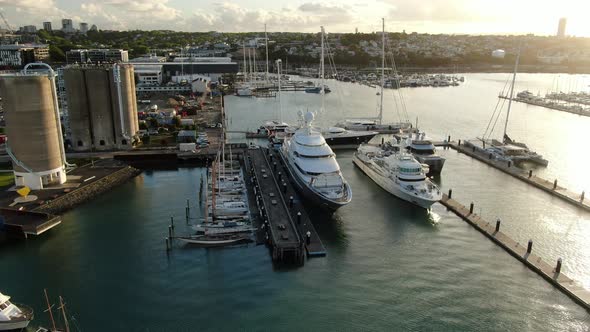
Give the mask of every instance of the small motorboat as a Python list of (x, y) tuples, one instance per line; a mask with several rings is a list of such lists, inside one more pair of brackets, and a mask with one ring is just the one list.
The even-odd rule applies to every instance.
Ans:
[(0, 293), (0, 331), (16, 330), (25, 329), (33, 318), (33, 310), (29, 307), (20, 304), (18, 305), (14, 304), (9, 301), (10, 297)]
[(252, 239), (246, 235), (233, 234), (229, 235), (201, 235), (181, 237), (174, 238), (177, 239), (188, 244), (200, 247), (221, 247), (239, 244), (252, 242)]

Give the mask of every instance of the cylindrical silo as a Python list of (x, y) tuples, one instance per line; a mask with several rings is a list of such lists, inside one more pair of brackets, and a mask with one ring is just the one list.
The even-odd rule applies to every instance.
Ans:
[(134, 114), (136, 114), (136, 105), (134, 102), (134, 95), (135, 91), (134, 81), (129, 76), (133, 68), (129, 65), (115, 65), (111, 71), (111, 93), (113, 96), (113, 115), (115, 130), (115, 135), (118, 147), (121, 149), (132, 149), (133, 137), (136, 133), (135, 126)]
[(90, 117), (89, 107), (86, 89), (86, 83), (84, 71), (76, 67), (69, 67), (64, 70), (64, 78), (67, 95), (68, 112), (70, 131), (70, 139), (73, 151), (86, 151), (92, 149), (92, 141)]
[(110, 74), (109, 70), (103, 67), (85, 69), (85, 78), (91, 129), (94, 146), (95, 150), (110, 150), (115, 148), (115, 130), (113, 122), (112, 101), (113, 96), (111, 95), (110, 82), (109, 78)]
[(26, 74), (14, 74), (0, 75), (0, 93), (4, 103), (4, 115), (6, 123), (7, 149), (12, 158), (16, 185), (25, 185), (34, 190), (43, 189), (46, 185), (66, 182), (65, 165), (65, 156), (63, 152), (63, 140), (60, 136), (58, 105), (56, 103), (56, 94), (54, 82), (48, 74), (36, 73)]
[(131, 114), (133, 122), (133, 135), (135, 136), (139, 130), (138, 114), (137, 105), (136, 93), (135, 78), (134, 67), (131, 65), (129, 65), (129, 70), (128, 75), (129, 73), (130, 91), (130, 96), (131, 94), (133, 100), (132, 103), (133, 106)]

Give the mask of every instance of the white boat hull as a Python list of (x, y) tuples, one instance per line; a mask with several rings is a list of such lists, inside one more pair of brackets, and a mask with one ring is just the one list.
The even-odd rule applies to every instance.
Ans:
[(358, 158), (355, 153), (353, 157), (353, 163), (358, 167), (377, 184), (386, 191), (395, 196), (401, 199), (426, 209), (430, 208), (432, 204), (436, 203), (438, 200), (434, 199), (430, 199), (411, 194), (411, 193), (404, 190), (400, 186), (395, 184), (392, 180), (380, 173)]
[(0, 331), (20, 330), (25, 328), (29, 325), (30, 321), (28, 320), (21, 320), (19, 321), (11, 321), (3, 322), (5, 321), (0, 322)]

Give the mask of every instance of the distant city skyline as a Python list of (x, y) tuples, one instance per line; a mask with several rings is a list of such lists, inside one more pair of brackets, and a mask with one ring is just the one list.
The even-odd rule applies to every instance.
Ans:
[(498, 0), (491, 3), (485, 0), (424, 0), (417, 3), (410, 0), (370, 0), (363, 2), (356, 0), (329, 1), (299, 0), (292, 1), (278, 0), (271, 2), (260, 0), (226, 1), (204, 0), (198, 4), (189, 0), (116, 0), (94, 1), (36, 0), (0, 0), (0, 7), (10, 24), (16, 29), (21, 26), (34, 25), (41, 29), (43, 22), (51, 22), (54, 26), (61, 26), (61, 18), (70, 18), (76, 27), (82, 22), (97, 25), (100, 29), (119, 30), (155, 30), (240, 32), (263, 31), (265, 22), (270, 32), (317, 32), (322, 24), (328, 32), (362, 32), (367, 33), (380, 30), (380, 18), (385, 17), (387, 30), (425, 33), (470, 34), (519, 34), (554, 35), (560, 17), (567, 17), (567, 35), (590, 37), (590, 26), (586, 24), (584, 15), (590, 11), (590, 3), (568, 0), (560, 1), (559, 6), (548, 0), (525, 0), (514, 2), (507, 0)]

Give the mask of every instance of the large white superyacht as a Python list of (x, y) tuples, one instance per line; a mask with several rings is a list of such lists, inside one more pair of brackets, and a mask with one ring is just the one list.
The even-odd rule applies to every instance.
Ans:
[(442, 194), (439, 188), (426, 177), (427, 170), (424, 169), (429, 166), (420, 164), (412, 155), (402, 150), (396, 153), (382, 149), (381, 147), (373, 145), (363, 144), (358, 149), (353, 156), (353, 161), (364, 173), (385, 190), (401, 199), (427, 209), (433, 204), (442, 198)]
[(302, 126), (290, 137), (286, 138), (280, 150), (281, 154), (287, 165), (292, 177), (295, 181), (298, 190), (311, 202), (329, 211), (333, 211), (349, 203), (352, 197), (351, 188), (342, 175), (339, 165), (332, 150), (329, 146), (320, 132), (311, 126), (315, 115), (309, 111), (304, 117)]

